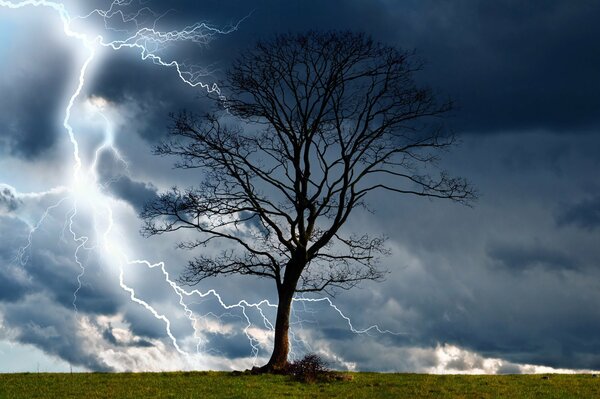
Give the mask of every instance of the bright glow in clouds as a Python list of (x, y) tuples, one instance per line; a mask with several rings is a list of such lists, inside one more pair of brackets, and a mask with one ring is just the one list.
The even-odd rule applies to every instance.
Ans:
[(424, 370), (424, 372), (435, 374), (538, 374), (558, 373), (563, 374), (586, 373), (593, 373), (593, 370), (582, 370), (560, 369), (549, 367), (524, 364), (517, 364), (496, 358), (485, 358), (473, 352), (462, 349), (454, 345), (445, 344), (437, 346), (434, 352), (437, 362), (436, 366)]
[[(143, 259), (134, 259), (127, 251), (127, 238), (114, 215), (116, 201), (105, 194), (98, 173), (98, 161), (103, 154), (110, 154), (127, 169), (127, 163), (115, 146), (113, 126), (111, 122), (112, 105), (104, 98), (96, 96), (82, 99), (82, 92), (90, 80), (90, 69), (98, 62), (97, 51), (103, 48), (116, 51), (127, 49), (137, 51), (141, 60), (151, 60), (154, 64), (173, 70), (184, 84), (217, 93), (224, 100), (217, 84), (209, 85), (202, 80), (208, 72), (203, 68), (164, 58), (161, 52), (171, 44), (182, 41), (205, 45), (217, 36), (227, 34), (236, 29), (222, 30), (200, 23), (187, 26), (180, 30), (163, 32), (156, 29), (156, 22), (163, 16), (155, 14), (148, 8), (143, 8), (132, 14), (124, 13), (124, 8), (132, 5), (132, 1), (114, 0), (106, 10), (97, 9), (83, 16), (73, 17), (63, 3), (40, 0), (10, 1), (0, 0), (0, 7), (12, 10), (15, 20), (27, 14), (27, 10), (32, 7), (48, 8), (49, 16), (61, 19), (64, 37), (78, 41), (85, 52), (85, 60), (76, 70), (76, 87), (68, 96), (61, 123), (68, 136), (71, 147), (72, 179), (62, 187), (39, 193), (19, 194), (11, 188), (6, 188), (16, 200), (50, 195), (58, 197), (30, 227), (28, 239), (19, 250), (17, 259), (21, 265), (26, 265), (34, 245), (34, 237), (50, 218), (60, 218), (65, 206), (69, 208), (64, 218), (61, 240), (70, 240), (74, 244), (73, 259), (78, 267), (77, 286), (72, 296), (73, 309), (78, 319), (79, 329), (78, 335), (84, 337), (88, 347), (109, 366), (118, 371), (209, 368), (247, 367), (263, 360), (269, 353), (272, 343), (274, 310), (276, 305), (266, 300), (253, 303), (244, 300), (228, 305), (215, 289), (204, 292), (197, 290), (186, 291), (175, 283), (167, 271), (163, 262), (153, 263)], [(78, 304), (86, 269), (92, 255), (98, 257), (95, 261), (102, 265), (117, 268), (118, 284), (132, 302), (142, 307), (162, 323), (175, 353), (158, 340), (125, 349), (119, 353), (99, 347), (97, 342), (102, 340), (101, 328), (110, 328), (112, 340), (120, 345), (134, 344), (140, 340), (131, 334), (124, 320), (101, 321), (102, 317), (92, 321), (85, 315), (79, 313)], [(159, 270), (165, 282), (177, 297), (179, 306), (178, 315), (174, 316), (145, 300), (127, 283), (126, 270), (133, 269)], [(225, 320), (232, 315), (242, 320), (243, 331), (249, 343), (248, 357), (240, 363), (234, 364), (212, 353), (219, 353), (206, 346), (208, 333), (231, 334), (233, 329)], [(295, 303), (323, 304), (344, 321), (353, 333), (361, 334), (373, 332), (395, 334), (376, 325), (365, 328), (355, 327), (347, 316), (327, 298), (311, 298), (297, 297)], [(85, 132), (77, 131), (72, 122), (76, 112), (86, 112), (86, 123), (99, 124), (103, 138), (88, 151), (83, 137)], [(173, 330), (173, 317), (178, 320), (182, 315), (188, 320), (194, 332), (192, 337), (180, 339)], [(209, 311), (203, 314), (192, 309), (191, 304), (212, 299), (223, 310), (221, 316)], [(91, 33), (88, 28), (74, 28), (93, 18), (100, 18), (104, 23), (105, 36)], [(293, 347), (308, 347), (302, 340), (302, 320), (298, 319), (295, 324), (300, 326), (299, 331), (292, 331)], [(152, 26), (143, 26), (138, 21), (142, 14), (155, 17)], [(135, 29), (112, 28), (117, 24)], [(145, 357), (136, 356), (135, 351), (146, 353)], [(118, 39), (106, 39), (115, 35), (126, 37)], [(113, 327), (114, 323), (121, 324), (123, 328)]]

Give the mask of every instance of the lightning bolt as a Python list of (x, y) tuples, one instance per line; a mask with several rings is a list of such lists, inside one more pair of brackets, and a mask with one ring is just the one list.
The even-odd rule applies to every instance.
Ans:
[[(143, 259), (130, 259), (115, 239), (111, 238), (115, 225), (110, 202), (103, 192), (97, 173), (98, 159), (103, 152), (109, 151), (127, 168), (127, 163), (115, 146), (110, 121), (101, 111), (97, 110), (105, 125), (103, 142), (95, 149), (93, 161), (86, 167), (81, 159), (79, 142), (71, 123), (73, 109), (85, 86), (87, 73), (100, 47), (118, 51), (125, 49), (137, 50), (142, 61), (148, 60), (157, 65), (175, 70), (181, 81), (193, 88), (201, 88), (210, 93), (214, 93), (225, 103), (225, 98), (217, 84), (206, 84), (203, 79), (211, 72), (205, 68), (166, 59), (159, 53), (172, 44), (178, 42), (188, 42), (204, 45), (220, 35), (225, 35), (235, 30), (246, 17), (227, 29), (219, 29), (204, 23), (196, 23), (177, 30), (163, 32), (157, 29), (157, 23), (169, 12), (159, 15), (146, 6), (130, 14), (124, 10), (133, 4), (133, 0), (114, 0), (107, 9), (96, 9), (83, 16), (71, 17), (63, 3), (43, 0), (27, 0), (16, 2), (0, 0), (0, 7), (11, 9), (21, 9), (29, 7), (42, 7), (52, 10), (60, 18), (65, 36), (79, 41), (88, 54), (79, 70), (76, 88), (70, 96), (64, 114), (63, 125), (73, 149), (73, 180), (70, 186), (56, 188), (50, 191), (64, 194), (56, 203), (48, 207), (38, 221), (30, 229), (27, 244), (18, 250), (17, 259), (21, 265), (26, 264), (32, 244), (32, 238), (51, 212), (66, 202), (72, 202), (63, 230), (67, 230), (76, 246), (73, 259), (80, 269), (77, 279), (77, 287), (73, 294), (73, 307), (77, 314), (77, 296), (82, 287), (82, 281), (86, 269), (80, 253), (85, 250), (102, 249), (104, 258), (118, 265), (120, 288), (128, 294), (130, 300), (144, 308), (155, 318), (164, 324), (166, 334), (177, 352), (189, 359), (191, 355), (183, 349), (172, 331), (170, 319), (136, 294), (135, 290), (125, 283), (125, 267), (130, 266), (142, 266), (148, 269), (160, 269), (164, 279), (179, 299), (179, 304), (193, 329), (196, 342), (196, 354), (200, 354), (204, 344), (200, 325), (201, 318), (210, 315), (219, 318), (238, 310), (245, 325), (243, 331), (249, 341), (251, 353), (255, 363), (259, 354), (261, 343), (250, 330), (256, 324), (251, 321), (250, 311), (256, 313), (263, 324), (261, 328), (273, 334), (274, 328), (267, 311), (276, 309), (277, 305), (266, 300), (253, 303), (244, 300), (228, 305), (214, 288), (205, 292), (183, 289), (170, 277), (164, 262), (152, 263)], [(322, 303), (334, 310), (347, 324), (351, 332), (358, 334), (368, 334), (372, 332), (400, 335), (375, 325), (362, 329), (355, 328), (350, 319), (328, 298), (295, 297), (293, 303), (304, 308), (293, 313), (300, 330), (307, 321), (299, 317), (299, 313), (315, 312), (305, 305)], [(92, 36), (72, 29), (73, 21), (83, 21), (95, 17), (102, 19), (106, 31), (126, 34), (126, 38), (119, 40), (109, 40), (101, 35)], [(77, 232), (76, 221), (79, 205), (83, 202), (92, 206), (96, 241), (86, 234)], [(211, 312), (201, 317), (189, 308), (194, 299), (204, 300), (209, 298), (215, 299), (225, 313), (218, 316)], [(149, 27), (139, 22), (143, 15), (150, 15), (154, 21)], [(112, 28), (115, 21), (124, 26), (135, 26), (133, 30)], [(298, 338), (295, 332), (291, 331), (293, 343), (308, 345)], [(106, 225), (102, 232), (98, 224), (98, 219), (102, 219)]]

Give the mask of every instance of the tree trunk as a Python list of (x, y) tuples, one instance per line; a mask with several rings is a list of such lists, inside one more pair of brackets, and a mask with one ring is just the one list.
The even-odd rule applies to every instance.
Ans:
[(288, 334), (289, 330), (289, 323), (292, 300), (294, 295), (294, 287), (289, 288), (283, 287), (279, 293), (279, 300), (276, 319), (275, 327), (274, 346), (272, 355), (268, 363), (262, 367), (262, 371), (271, 372), (275, 372), (275, 373), (284, 371), (288, 363), (289, 343), (289, 338)]

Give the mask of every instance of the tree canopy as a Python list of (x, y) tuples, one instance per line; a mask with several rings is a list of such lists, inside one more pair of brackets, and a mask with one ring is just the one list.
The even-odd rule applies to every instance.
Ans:
[(437, 166), (439, 153), (454, 144), (454, 136), (445, 129), (442, 118), (453, 107), (450, 101), (437, 101), (432, 91), (417, 84), (414, 76), (423, 66), (414, 53), (382, 44), (363, 34), (350, 32), (309, 32), (301, 34), (284, 34), (262, 42), (239, 56), (227, 74), (227, 84), (221, 89), (226, 93), (225, 110), (201, 116), (188, 112), (174, 115), (169, 139), (156, 148), (156, 154), (177, 157), (176, 168), (197, 169), (202, 180), (196, 187), (174, 188), (146, 207), (142, 214), (145, 220), (144, 233), (154, 235), (184, 229), (193, 229), (199, 233), (197, 240), (180, 243), (181, 248), (192, 249), (220, 241), (228, 243), (218, 256), (199, 255), (190, 261), (182, 280), (192, 285), (208, 277), (232, 274), (251, 275), (274, 280), (280, 298), (275, 330), (275, 349), (267, 368), (276, 369), (287, 363), (289, 311), (294, 293), (325, 291), (331, 294), (336, 289), (348, 289), (365, 280), (379, 280), (384, 274), (377, 266), (378, 256), (386, 254), (385, 237), (346, 231), (343, 227), (356, 208), (367, 207), (369, 195), (379, 192), (445, 199), (468, 204), (476, 195), (465, 179), (451, 176)]

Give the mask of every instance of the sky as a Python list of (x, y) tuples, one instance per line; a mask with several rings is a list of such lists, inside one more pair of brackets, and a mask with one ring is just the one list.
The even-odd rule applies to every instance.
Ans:
[[(182, 236), (141, 237), (139, 212), (144, 204), (172, 186), (189, 187), (202, 180), (198, 172), (172, 169), (173, 159), (152, 156), (152, 148), (167, 137), (170, 113), (185, 109), (201, 112), (211, 106), (202, 85), (222, 84), (229, 65), (246, 48), (277, 33), (317, 30), (348, 30), (364, 32), (387, 45), (412, 50), (426, 63), (415, 79), (432, 88), (439, 98), (452, 98), (456, 106), (445, 121), (460, 143), (442, 157), (441, 164), (453, 174), (467, 178), (480, 193), (472, 208), (455, 203), (381, 193), (368, 199), (374, 213), (358, 212), (347, 222), (346, 231), (385, 234), (391, 254), (380, 262), (389, 272), (383, 282), (370, 282), (326, 300), (295, 302), (292, 318), (292, 357), (315, 351), (337, 369), (449, 373), (522, 373), (600, 369), (600, 112), (600, 54), (593, 44), (600, 35), (600, 4), (592, 1), (554, 1), (538, 2), (457, 0), (452, 2), (383, 0), (279, 1), (274, 0), (134, 1), (120, 8), (106, 1), (41, 1), (35, 8), (30, 1), (0, 0), (0, 372), (45, 371), (131, 371), (243, 369), (266, 362), (270, 354), (271, 335), (266, 320), (274, 320), (274, 308), (263, 302), (276, 303), (275, 288), (268, 282), (246, 277), (213, 278), (193, 287), (178, 287), (175, 280), (194, 253), (175, 248)], [(144, 42), (146, 52), (126, 39), (145, 26), (160, 32), (180, 32), (179, 41), (159, 42), (156, 35)], [(199, 76), (179, 75), (173, 61), (184, 71), (201, 71)], [(196, 34), (180, 34), (194, 25)]]

